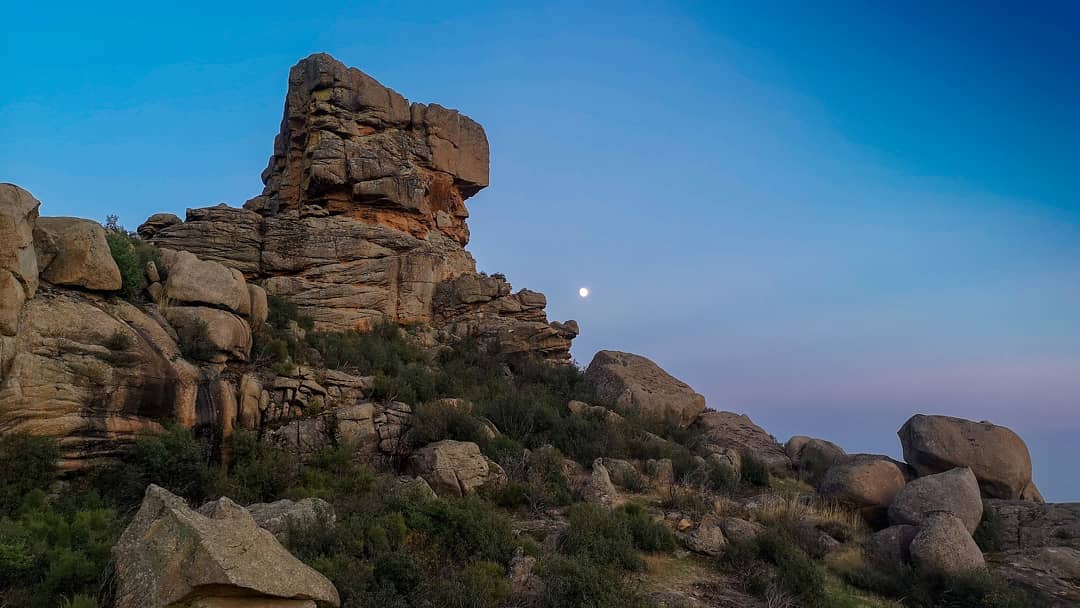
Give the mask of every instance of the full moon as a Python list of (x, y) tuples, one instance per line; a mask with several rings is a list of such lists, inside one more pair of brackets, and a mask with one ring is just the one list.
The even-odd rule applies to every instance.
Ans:
[(581, 287), (578, 291), (579, 297), (583, 298), (583, 299), (588, 297), (590, 293), (589, 289), (586, 287)]

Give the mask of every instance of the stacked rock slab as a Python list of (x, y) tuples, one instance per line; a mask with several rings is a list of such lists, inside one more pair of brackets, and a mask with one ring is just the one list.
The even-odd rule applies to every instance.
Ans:
[(291, 69), (283, 119), (268, 166), (263, 173), (264, 191), (239, 209), (222, 206), (188, 210), (186, 221), (178, 223), (166, 215), (154, 215), (138, 232), (163, 248), (190, 251), (201, 259), (217, 261), (262, 285), (269, 294), (287, 297), (322, 330), (364, 329), (385, 318), (403, 324), (434, 323), (446, 337), (470, 334), (497, 338), (512, 352), (534, 352), (552, 360), (567, 361), (576, 323), (547, 323), (544, 295), (524, 290), (512, 295), (509, 284), (477, 273), (474, 260), (464, 248), (469, 238), (465, 200), (488, 184), (488, 144), (482, 126), (458, 112), (433, 104), (412, 103), (359, 70), (348, 68), (328, 55), (317, 54), (302, 60)]

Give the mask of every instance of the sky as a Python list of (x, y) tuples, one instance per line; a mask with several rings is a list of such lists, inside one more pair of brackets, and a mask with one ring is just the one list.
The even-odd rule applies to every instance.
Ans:
[(1050, 501), (1080, 501), (1076, 438), (1080, 430), (1080, 37), (1080, 5), (1073, 3), (888, 3), (556, 2), (530, 7), (514, 2), (185, 2), (173, 7), (56, 1), (7, 6), (0, 55), (6, 71), (0, 94), (0, 179), (24, 186), (43, 202), (42, 214), (102, 218), (114, 212), (132, 229), (150, 214), (228, 202), (237, 206), (256, 194), (281, 118), (288, 68), (310, 52), (328, 52), (414, 100), (458, 108), (485, 126), (491, 147), (491, 186), (470, 200), (471, 249), (481, 269), (547, 294), (551, 319), (577, 319), (583, 328), (572, 353), (584, 366), (600, 348), (645, 354), (706, 396), (709, 407), (746, 413), (781, 441), (798, 433), (830, 439), (851, 451), (901, 455), (896, 430), (913, 413), (949, 414), (1008, 425), (1028, 441), (1036, 482)]

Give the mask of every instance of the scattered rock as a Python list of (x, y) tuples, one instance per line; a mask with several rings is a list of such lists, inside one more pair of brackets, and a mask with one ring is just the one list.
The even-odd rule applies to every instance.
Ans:
[(705, 409), (705, 399), (688, 385), (670, 375), (649, 359), (638, 355), (614, 351), (598, 351), (586, 371), (586, 380), (595, 388), (598, 398), (615, 403), (624, 409), (637, 411), (647, 417), (685, 427), (692, 423)]
[(198, 600), (209, 606), (224, 606), (229, 598), (243, 598), (251, 605), (270, 605), (295, 608), (311, 607), (315, 601), (340, 606), (338, 592), (327, 579), (289, 554), (269, 532), (260, 528), (246, 510), (224, 497), (209, 509), (214, 516), (207, 517), (189, 508), (181, 498), (151, 484), (137, 514), (122, 535), (113, 552), (116, 560), (117, 608), (165, 608)]
[(534, 572), (538, 563), (535, 557), (525, 555), (522, 547), (517, 547), (510, 563), (509, 574), (512, 592), (519, 596), (537, 596), (543, 592), (544, 586), (543, 580)]
[(1033, 486), (1031, 460), (1027, 447), (1019, 436), (1009, 429), (986, 422), (976, 422), (959, 418), (942, 416), (914, 415), (897, 431), (903, 447), (904, 459), (915, 468), (920, 476), (943, 472), (958, 467), (970, 467), (978, 481), (984, 497), (1013, 499), (1022, 497), (1041, 498)]
[(67, 217), (39, 217), (34, 228), (34, 246), (41, 278), (55, 285), (69, 286), (98, 291), (115, 291), (121, 288), (122, 282), (119, 268), (111, 255), (104, 228), (99, 224), (91, 220)]
[(938, 512), (927, 515), (909, 547), (912, 562), (925, 571), (948, 574), (955, 574), (985, 567), (985, 561), (981, 551), (967, 530), (964, 522), (954, 515), (946, 512)]
[(907, 484), (898, 492), (888, 510), (889, 520), (891, 524), (920, 524), (928, 514), (941, 511), (951, 512), (963, 522), (969, 534), (973, 533), (978, 526), (983, 514), (983, 505), (977, 480), (969, 468), (963, 466), (946, 472), (919, 478)]
[[(297, 528), (306, 528), (317, 524), (333, 526), (336, 522), (336, 515), (332, 506), (324, 500), (317, 498), (306, 498), (298, 501), (284, 499), (269, 503), (256, 503), (246, 507), (258, 526), (269, 531), (281, 542), (287, 542), (290, 527)], [(207, 513), (200, 509), (203, 514), (212, 517), (212, 513)]]

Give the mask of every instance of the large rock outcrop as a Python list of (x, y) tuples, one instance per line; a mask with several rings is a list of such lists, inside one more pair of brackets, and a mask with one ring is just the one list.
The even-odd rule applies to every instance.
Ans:
[(27, 191), (13, 184), (1, 183), (0, 188), (0, 378), (2, 378), (10, 361), (9, 353), (12, 340), (18, 329), (19, 314), (24, 302), (34, 296), (38, 285), (38, 271), (36, 255), (33, 245), (35, 223), (38, 217), (40, 203)]
[(976, 422), (955, 417), (923, 415), (912, 416), (898, 431), (905, 459), (921, 476), (939, 473), (958, 467), (969, 467), (973, 472), (985, 497), (1008, 499), (1023, 498), (1042, 503), (1042, 499), (1032, 480), (1032, 464), (1027, 446), (1019, 436), (1008, 428), (985, 422)]
[(116, 608), (159, 608), (183, 606), (211, 608), (271, 606), (279, 608), (314, 608), (317, 603), (339, 607), (340, 601), (337, 591), (329, 580), (291, 555), (267, 530), (262, 529), (245, 509), (225, 498), (203, 507), (210, 517), (190, 509), (182, 499), (153, 484), (147, 490), (142, 505), (115, 547), (117, 590)]
[(614, 403), (622, 408), (640, 413), (644, 417), (685, 427), (693, 423), (706, 408), (705, 399), (688, 385), (669, 374), (652, 361), (642, 356), (630, 353), (603, 350), (596, 353), (586, 371), (586, 379), (594, 388), (599, 398)]
[(506, 280), (477, 274), (474, 260), (464, 247), (469, 237), (465, 200), (488, 184), (488, 144), (482, 127), (468, 117), (437, 105), (415, 104), (356, 69), (347, 67), (325, 54), (316, 54), (301, 61), (291, 69), (283, 119), (268, 166), (263, 173), (264, 191), (239, 209), (222, 206), (188, 210), (185, 222), (158, 213), (139, 228), (139, 233), (161, 247), (189, 251), (201, 259), (219, 262), (263, 286), (268, 294), (287, 297), (322, 330), (366, 329), (382, 318), (405, 324), (432, 323), (444, 338), (475, 334), (495, 338), (510, 352), (532, 352), (556, 361), (569, 361), (570, 342), (577, 334), (577, 323), (548, 323), (543, 294), (526, 290), (512, 294)]
[(742, 454), (746, 454), (766, 464), (770, 470), (777, 473), (786, 472), (790, 467), (790, 460), (781, 445), (768, 433), (750, 419), (747, 415), (724, 411), (706, 410), (693, 425), (702, 430), (706, 444), (705, 448), (714, 453), (734, 452), (734, 457), (738, 458)]
[(847, 503), (859, 509), (866, 520), (873, 525), (884, 525), (888, 508), (897, 494), (905, 486), (906, 480), (904, 474), (898, 466), (887, 458), (871, 455), (855, 455), (830, 467), (824, 477), (819, 489), (822, 495)]

